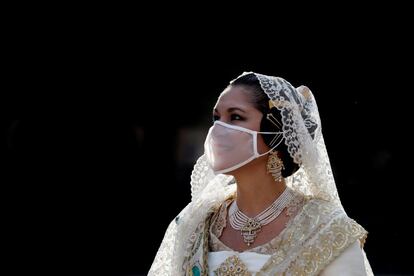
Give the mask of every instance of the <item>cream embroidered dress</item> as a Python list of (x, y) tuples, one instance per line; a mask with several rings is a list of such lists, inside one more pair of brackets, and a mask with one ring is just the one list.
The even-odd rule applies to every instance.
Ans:
[[(232, 200), (226, 200), (212, 217), (209, 233), (208, 275), (269, 275), (265, 270), (271, 266), (283, 266), (287, 269), (280, 274), (304, 275), (303, 264), (288, 263), (286, 256), (290, 256), (294, 259), (298, 255), (306, 256), (302, 261), (312, 265), (314, 272), (323, 275), (373, 275), (367, 259), (362, 248), (367, 232), (360, 226), (340, 212), (336, 213), (332, 210), (328, 210), (329, 206), (323, 202), (302, 198), (303, 200), (298, 200), (288, 207), (293, 210), (287, 212), (290, 218), (282, 232), (270, 241), (264, 244), (243, 252), (234, 251), (223, 243), (219, 238), (226, 224), (227, 208)], [(295, 249), (292, 242), (293, 236), (302, 236), (302, 240), (313, 239), (312, 246), (304, 251), (302, 246)], [(313, 232), (322, 225), (326, 228), (321, 232)], [(302, 244), (306, 247), (305, 243), (296, 240), (295, 244)], [(323, 219), (319, 222), (312, 218)], [(323, 214), (332, 213), (327, 216)], [(314, 222), (311, 226), (310, 222)]]

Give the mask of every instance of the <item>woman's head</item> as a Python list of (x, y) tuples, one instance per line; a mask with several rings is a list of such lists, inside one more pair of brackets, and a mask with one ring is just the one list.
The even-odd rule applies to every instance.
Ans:
[[(213, 110), (213, 117), (214, 121), (218, 120), (225, 123), (249, 129), (254, 131), (267, 132), (282, 132), (282, 125), (277, 123), (281, 122), (281, 116), (276, 107), (270, 108), (269, 103), (269, 99), (262, 89), (259, 81), (254, 73), (249, 73), (243, 75), (232, 81), (228, 87), (222, 92)], [(284, 165), (282, 172), (282, 177), (287, 177), (294, 173), (300, 167), (294, 163), (288, 152), (283, 140), (279, 144), (275, 149), (282, 160)], [(257, 148), (259, 154), (269, 151), (276, 144), (273, 144), (275, 135), (265, 135), (258, 135)], [(262, 163), (265, 160), (256, 160)]]

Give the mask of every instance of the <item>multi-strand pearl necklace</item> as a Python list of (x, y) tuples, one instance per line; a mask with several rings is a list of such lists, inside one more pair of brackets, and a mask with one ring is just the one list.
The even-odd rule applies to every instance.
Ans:
[(243, 237), (245, 244), (246, 242), (248, 247), (252, 244), (257, 236), (257, 234), (261, 229), (261, 227), (268, 224), (278, 217), (285, 208), (290, 202), (293, 199), (294, 195), (290, 188), (286, 188), (282, 193), (269, 207), (253, 218), (249, 217), (239, 210), (236, 201), (234, 201), (229, 210), (229, 219), (231, 227), (236, 230), (240, 230)]

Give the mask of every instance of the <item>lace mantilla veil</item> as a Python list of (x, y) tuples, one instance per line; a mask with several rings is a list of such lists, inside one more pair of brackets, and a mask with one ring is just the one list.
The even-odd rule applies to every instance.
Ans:
[[(337, 191), (330, 163), (321, 129), (321, 123), (317, 106), (314, 96), (308, 88), (303, 86), (295, 88), (287, 81), (281, 78), (254, 73), (258, 79), (263, 90), (278, 109), (282, 115), (283, 131), (284, 140), (291, 156), (296, 163), (301, 165), (299, 170), (285, 180), (288, 187), (305, 195), (329, 201), (337, 205), (343, 210)], [(150, 270), (148, 275), (182, 275), (182, 265), (185, 258), (187, 243), (199, 223), (205, 219), (210, 209), (218, 206), (231, 194), (235, 192), (236, 188), (234, 177), (221, 174), (215, 175), (208, 165), (204, 153), (195, 163), (191, 176), (191, 201), (170, 224)], [(244, 72), (242, 76), (253, 72)]]

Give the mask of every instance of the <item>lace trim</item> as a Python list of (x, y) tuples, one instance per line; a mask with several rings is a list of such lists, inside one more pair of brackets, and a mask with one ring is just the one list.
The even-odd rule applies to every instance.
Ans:
[(346, 216), (344, 212), (336, 206), (332, 204), (318, 200), (311, 200), (295, 218), (296, 222), (294, 226), (288, 228), (280, 244), (278, 252), (276, 251), (262, 269), (263, 274), (256, 275), (274, 275), (282, 272), (291, 275), (318, 275), (324, 268), (344, 251), (350, 245), (357, 240), (364, 241), (367, 235), (367, 231), (361, 226), (353, 220)]
[(230, 205), (233, 201), (234, 197), (227, 199), (220, 207), (217, 213), (213, 216), (211, 226), (211, 230), (210, 230), (214, 236), (219, 237), (222, 235), (222, 230), (226, 227), (227, 221), (226, 219), (227, 215), (227, 210)]
[(209, 248), (209, 243), (208, 241), (210, 225), (209, 220), (201, 222), (197, 227), (193, 234), (190, 237), (187, 244), (186, 249), (185, 259), (182, 265), (182, 268), (186, 276), (201, 275), (208, 275), (208, 270), (207, 259)]
[[(367, 232), (353, 220), (344, 218), (340, 218), (332, 223), (328, 230), (317, 235), (315, 239), (317, 242), (306, 246), (299, 256), (300, 257), (289, 265), (288, 271), (291, 271), (293, 275), (300, 275), (299, 273), (306, 275), (318, 275), (324, 268), (341, 254), (356, 240), (363, 240), (367, 237)], [(304, 270), (303, 263), (307, 264), (306, 265)]]

